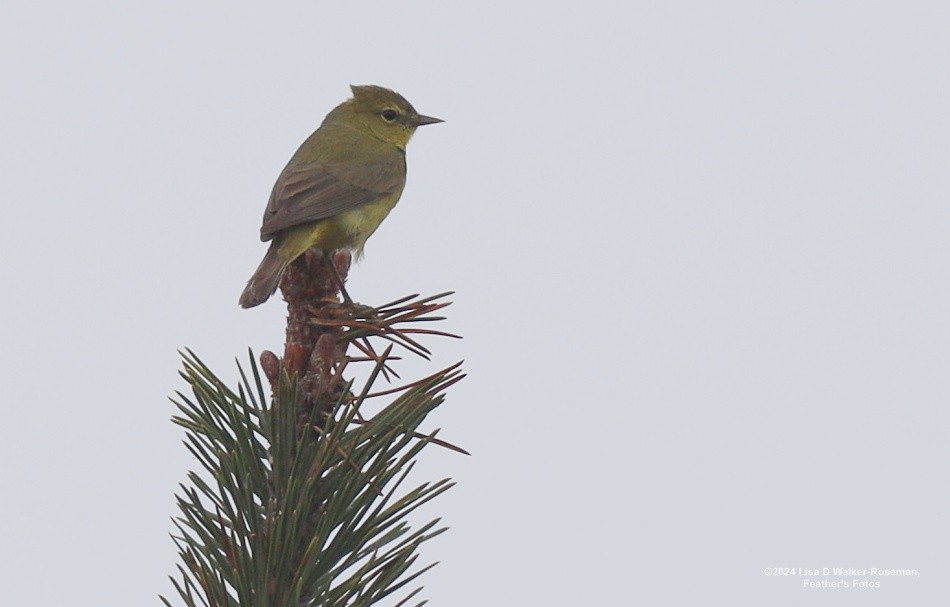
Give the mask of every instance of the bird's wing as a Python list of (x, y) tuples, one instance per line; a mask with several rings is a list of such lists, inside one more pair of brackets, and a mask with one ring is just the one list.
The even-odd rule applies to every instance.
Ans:
[(403, 155), (393, 155), (388, 159), (374, 163), (362, 163), (359, 171), (344, 171), (339, 166), (308, 163), (287, 166), (280, 175), (274, 187), (264, 215), (260, 238), (265, 241), (270, 240), (278, 231), (294, 226), (327, 218), (400, 191), (405, 183), (405, 163)]

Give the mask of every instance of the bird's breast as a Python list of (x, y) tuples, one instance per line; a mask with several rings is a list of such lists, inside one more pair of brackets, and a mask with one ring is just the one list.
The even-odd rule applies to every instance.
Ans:
[(351, 242), (350, 246), (357, 251), (357, 257), (362, 256), (362, 251), (366, 241), (376, 230), (399, 200), (401, 191), (383, 196), (377, 200), (339, 214), (334, 218), (341, 231), (349, 235)]

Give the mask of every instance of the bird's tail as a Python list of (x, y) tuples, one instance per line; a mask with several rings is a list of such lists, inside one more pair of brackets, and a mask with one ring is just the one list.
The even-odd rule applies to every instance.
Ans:
[(278, 253), (278, 242), (273, 241), (262, 261), (248, 283), (240, 297), (239, 302), (242, 308), (250, 308), (262, 304), (276, 291), (285, 267), (289, 264)]

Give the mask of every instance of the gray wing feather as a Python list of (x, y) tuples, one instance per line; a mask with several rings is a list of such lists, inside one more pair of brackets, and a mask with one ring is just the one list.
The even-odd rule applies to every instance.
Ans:
[(403, 187), (405, 176), (405, 157), (392, 158), (402, 165), (393, 168), (392, 162), (381, 163), (377, 166), (362, 166), (355, 179), (344, 180), (333, 167), (307, 163), (286, 167), (277, 180), (266, 208), (261, 229), (261, 240), (271, 240), (279, 230), (327, 218), (376, 200), (383, 196), (397, 192)]

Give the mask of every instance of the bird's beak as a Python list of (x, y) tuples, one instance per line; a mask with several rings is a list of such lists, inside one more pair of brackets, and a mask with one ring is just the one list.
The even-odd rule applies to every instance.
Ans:
[(441, 119), (429, 116), (419, 115), (411, 117), (410, 121), (412, 125), (417, 127), (419, 126), (438, 123), (445, 122)]

